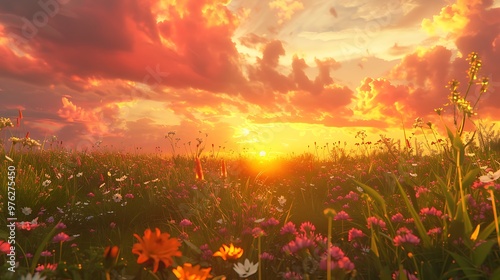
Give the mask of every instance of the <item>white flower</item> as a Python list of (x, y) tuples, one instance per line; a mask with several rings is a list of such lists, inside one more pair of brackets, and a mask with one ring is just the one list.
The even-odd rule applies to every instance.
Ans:
[(258, 269), (258, 263), (254, 264), (252, 263), (247, 259), (246, 258), (244, 264), (240, 263), (234, 264), (234, 265), (233, 269), (237, 272), (241, 279), (242, 278), (246, 278), (256, 273)]
[(42, 184), (42, 186), (47, 187), (50, 185), (51, 181), (52, 180), (45, 180)]
[(122, 195), (118, 193), (117, 193), (113, 195), (112, 199), (116, 202), (118, 203), (119, 202), (122, 200)]
[(492, 182), (500, 178), (500, 170), (499, 170), (494, 173), (490, 171), (488, 174), (484, 175), (479, 177), (479, 180), (484, 183)]
[(278, 198), (278, 203), (281, 205), (279, 206), (284, 206), (284, 205), (286, 202), (287, 201), (285, 197), (283, 195)]
[(76, 173), (78, 174), (75, 176), (80, 177), (83, 175), (83, 172), (78, 172), (80, 173)]
[(265, 219), (266, 218), (260, 218), (262, 219), (257, 219), (253, 222), (257, 223), (260, 223), (264, 221)]
[(22, 276), (21, 276), (20, 280), (45, 280), (46, 278), (46, 276), (41, 276), (40, 272), (36, 272), (33, 276), (31, 273), (26, 274), (28, 275)]
[(410, 171), (409, 175), (413, 177), (417, 177), (417, 174), (415, 173), (411, 173)]
[(25, 215), (30, 215), (32, 213), (32, 209), (28, 207), (25, 207), (21, 208), (22, 213)]

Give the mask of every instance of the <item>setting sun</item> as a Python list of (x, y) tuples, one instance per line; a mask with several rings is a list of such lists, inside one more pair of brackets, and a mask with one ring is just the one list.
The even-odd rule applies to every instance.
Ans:
[(259, 156), (261, 157), (265, 157), (267, 155), (266, 151), (263, 151), (263, 150), (259, 152)]

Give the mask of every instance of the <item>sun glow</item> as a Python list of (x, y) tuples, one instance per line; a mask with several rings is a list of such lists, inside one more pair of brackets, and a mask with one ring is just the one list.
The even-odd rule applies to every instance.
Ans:
[(259, 156), (261, 157), (265, 157), (267, 155), (266, 151), (263, 150), (259, 152)]

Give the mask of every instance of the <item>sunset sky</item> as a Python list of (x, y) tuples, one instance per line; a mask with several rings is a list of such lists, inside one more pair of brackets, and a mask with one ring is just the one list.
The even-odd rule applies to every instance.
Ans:
[[(0, 2), (0, 117), (10, 117), (15, 124), (19, 108), (23, 114), (20, 126), (0, 131), (0, 137), (5, 143), (10, 136), (24, 136), (29, 131), (31, 138), (42, 141), (55, 135), (65, 146), (82, 149), (102, 140), (102, 146), (125, 150), (155, 151), (158, 146), (166, 153), (172, 152), (165, 136), (175, 130), (180, 153), (188, 141), (202, 138), (207, 146), (223, 146), (228, 150), (283, 154), (303, 152), (316, 141), (320, 145), (340, 141), (354, 143), (357, 131), (366, 130), (369, 141), (377, 141), (382, 134), (392, 137), (402, 137), (402, 119), (408, 134), (415, 131), (411, 126), (417, 116), (440, 125), (434, 110), (446, 103), (449, 90), (445, 87), (452, 78), (459, 79), (463, 94), (467, 82), (468, 54), (475, 50), (484, 63), (479, 75), (490, 78), (490, 88), (478, 105), (479, 118), (488, 124), (500, 119), (500, 0), (433, 0), (187, 0), (19, 0)], [(469, 95), (471, 102), (476, 100), (480, 85), (476, 85)], [(451, 116), (452, 110), (449, 106), (446, 115)]]

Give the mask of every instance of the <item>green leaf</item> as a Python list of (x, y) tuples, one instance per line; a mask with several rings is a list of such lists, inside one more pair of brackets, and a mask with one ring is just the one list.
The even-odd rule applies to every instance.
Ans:
[(418, 232), (425, 248), (429, 248), (431, 244), (430, 239), (424, 226), (422, 222), (420, 217), (414, 207), (410, 202), (406, 193), (400, 183), (396, 180), (397, 185), (399, 189), (403, 199), (411, 215), (414, 220), (415, 225)]
[(451, 256), (452, 256), (459, 266), (462, 272), (466, 275), (466, 279), (475, 279), (476, 274), (475, 276), (474, 272), (477, 272), (477, 270), (473, 265), (470, 259), (467, 259), (466, 257), (459, 255), (456, 253), (448, 251)]
[(445, 197), (446, 202), (446, 206), (449, 211), (448, 214), (452, 217), (453, 217), (456, 210), (456, 204), (454, 199), (452, 195), (449, 191), (447, 187), (445, 182), (440, 177), (436, 175), (436, 176), (438, 183), (437, 185), (440, 187), (441, 192)]
[(489, 254), (493, 245), (496, 244), (496, 240), (489, 240), (477, 246), (474, 250), (473, 249), (472, 256), (473, 262), (476, 267), (478, 267), (482, 264)]
[(376, 236), (374, 233), (373, 227), (371, 230), (371, 244), (370, 248), (373, 253), (378, 257), (380, 257), (377, 245)]
[(372, 198), (381, 206), (385, 217), (387, 217), (387, 213), (385, 200), (383, 198), (377, 191), (370, 187), (356, 180), (354, 180), (356, 184), (357, 184)]
[(477, 175), (479, 174), (480, 170), (480, 168), (477, 168), (470, 170), (464, 177), (462, 181), (462, 186), (465, 188), (470, 188), (470, 187), (475, 180), (477, 179)]
[(481, 240), (486, 240), (495, 229), (495, 221), (492, 221), (487, 227), (483, 229), (478, 236), (478, 239)]

